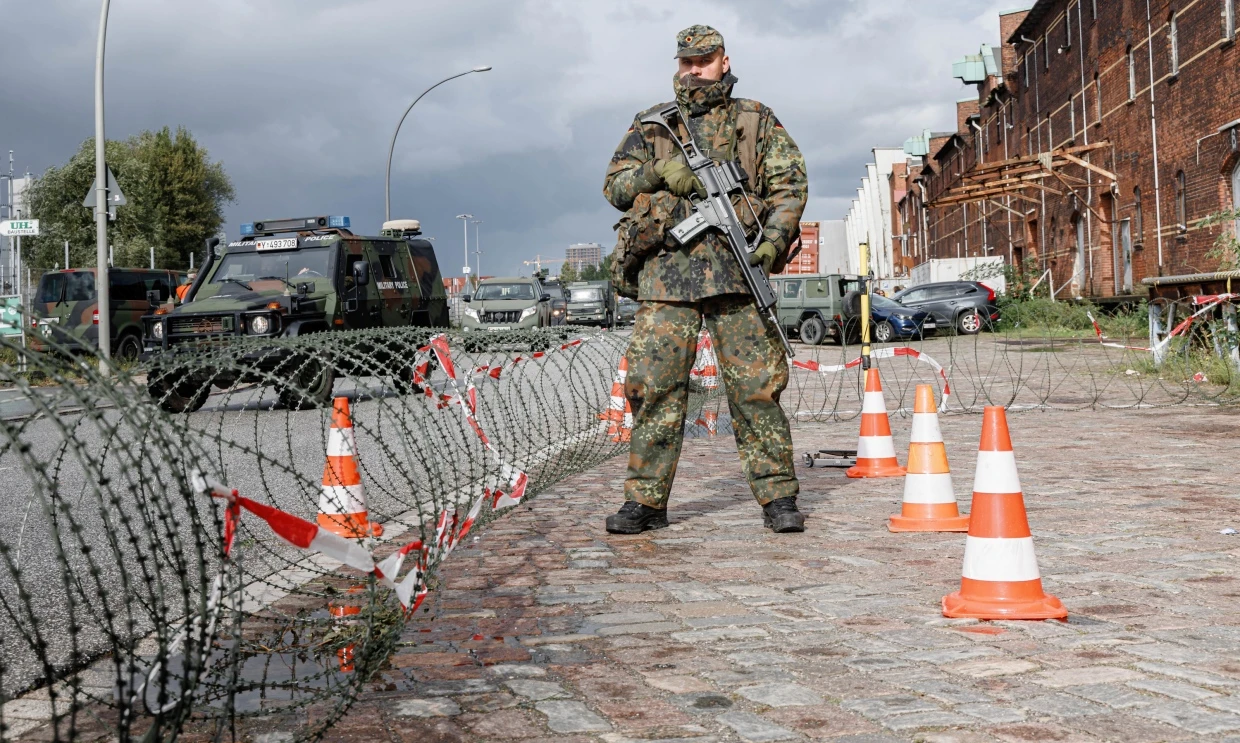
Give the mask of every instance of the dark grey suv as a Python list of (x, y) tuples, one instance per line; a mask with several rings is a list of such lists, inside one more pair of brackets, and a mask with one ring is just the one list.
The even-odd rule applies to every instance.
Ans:
[(996, 305), (994, 290), (983, 283), (968, 281), (954, 281), (919, 285), (905, 290), (891, 297), (903, 306), (927, 311), (934, 317), (939, 328), (951, 328), (962, 334), (975, 334), (984, 328), (991, 327), (999, 320), (999, 309)]

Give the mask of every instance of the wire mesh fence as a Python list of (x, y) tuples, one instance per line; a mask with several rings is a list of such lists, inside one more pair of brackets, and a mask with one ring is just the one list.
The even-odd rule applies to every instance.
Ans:
[[(628, 336), (563, 329), (478, 335), (405, 328), (333, 333), (290, 339), (231, 339), (180, 347), (104, 378), (85, 359), (0, 339), (0, 476), (8, 512), (0, 522), (0, 720), (9, 735), (68, 741), (97, 736), (161, 741), (185, 734), (228, 741), (257, 718), (311, 740), (329, 730), (386, 662), (452, 550), (534, 494), (626, 450), (611, 394)], [(1016, 410), (1230, 404), (1240, 398), (1235, 337), (1221, 314), (1169, 339), (1159, 365), (1131, 322), (1080, 334), (1010, 310), (1000, 325), (979, 334), (902, 340), (874, 346), (890, 408), (909, 410), (917, 382), (937, 384), (947, 413), (972, 413), (994, 403)], [(794, 423), (851, 421), (860, 414), (862, 390), (855, 343), (838, 346), (800, 346), (783, 403)], [(727, 435), (730, 421), (722, 390), (695, 374), (685, 430), (692, 435)]]

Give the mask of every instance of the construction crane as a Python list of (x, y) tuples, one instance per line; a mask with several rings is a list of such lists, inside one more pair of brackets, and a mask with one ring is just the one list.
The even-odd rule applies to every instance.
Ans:
[(537, 266), (536, 270), (541, 272), (542, 268), (542, 264), (547, 263), (547, 264), (562, 263), (566, 262), (567, 259), (543, 259), (541, 255), (537, 255), (535, 260), (531, 261), (523, 261), (524, 266), (533, 265)]

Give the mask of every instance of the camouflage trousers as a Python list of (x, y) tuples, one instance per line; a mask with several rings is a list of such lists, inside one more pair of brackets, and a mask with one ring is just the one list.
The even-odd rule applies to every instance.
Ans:
[(775, 499), (798, 495), (789, 426), (778, 399), (788, 383), (788, 366), (776, 331), (766, 323), (749, 296), (726, 295), (697, 302), (644, 301), (637, 312), (632, 338), (627, 352), (628, 370), (625, 392), (634, 413), (627, 478), (624, 487), (624, 497), (655, 508), (666, 508), (680, 455), (688, 397), (688, 381), (696, 353), (697, 338), (703, 321), (713, 338), (741, 461), (756, 500), (763, 505)]

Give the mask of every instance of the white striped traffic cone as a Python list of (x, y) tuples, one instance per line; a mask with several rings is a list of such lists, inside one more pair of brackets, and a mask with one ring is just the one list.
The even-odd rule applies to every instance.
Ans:
[(701, 384), (703, 388), (708, 390), (717, 388), (719, 383), (718, 363), (710, 333), (706, 328), (702, 328), (699, 334), (697, 346), (698, 356), (698, 365), (694, 368), (693, 373), (701, 377)]
[(381, 535), (383, 530), (380, 524), (369, 522), (367, 503), (357, 461), (357, 447), (347, 397), (336, 397), (333, 401), (332, 419), (329, 433), (317, 522), (320, 527), (346, 538), (362, 538)]
[(1043, 591), (1004, 409), (1000, 406), (985, 406), (969, 527), (963, 563), (961, 589), (942, 598), (942, 611), (945, 616), (985, 619), (1066, 619), (1067, 611), (1059, 599)]
[(617, 435), (624, 421), (626, 406), (625, 386), (627, 379), (628, 362), (626, 357), (622, 357), (614, 376), (607, 409), (597, 417), (601, 420), (609, 422), (607, 432), (611, 437)]
[(888, 529), (893, 532), (967, 531), (970, 518), (959, 513), (934, 399), (934, 387), (928, 384), (918, 384), (916, 391), (910, 446), (901, 514), (890, 516)]
[(905, 468), (900, 466), (897, 461), (887, 412), (878, 370), (872, 367), (867, 372), (856, 464), (844, 473), (851, 478), (899, 477), (905, 475)]

